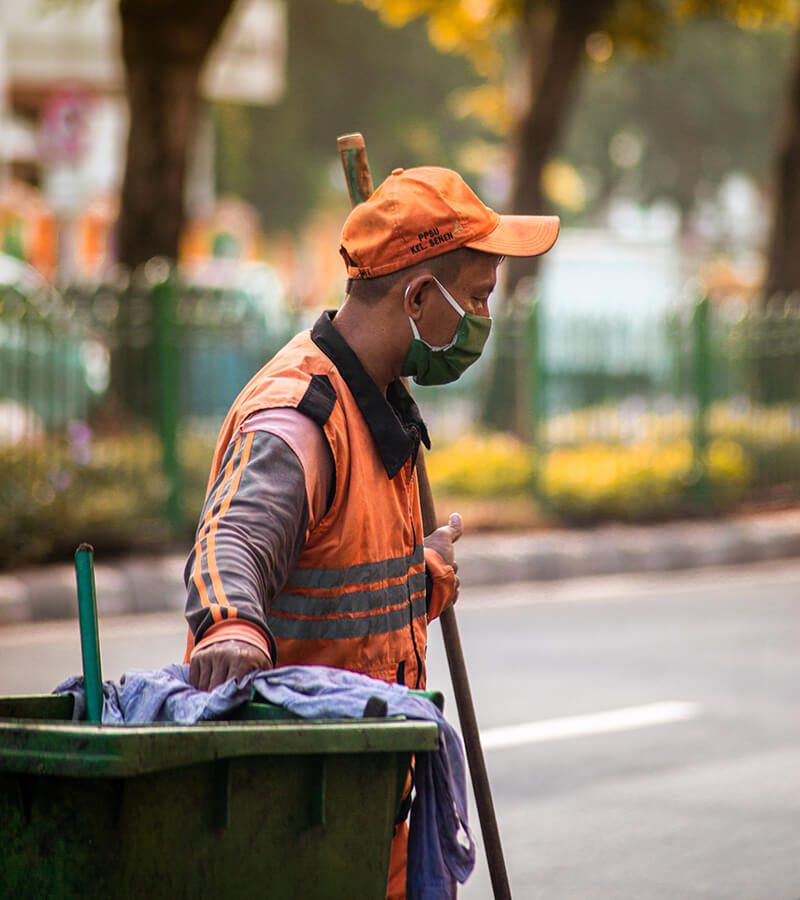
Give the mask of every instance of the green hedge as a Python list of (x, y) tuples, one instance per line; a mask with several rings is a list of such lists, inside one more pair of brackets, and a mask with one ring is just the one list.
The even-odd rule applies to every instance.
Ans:
[[(582, 524), (607, 520), (647, 522), (689, 513), (725, 511), (766, 489), (784, 485), (791, 491), (800, 488), (800, 434), (796, 410), (781, 408), (753, 410), (738, 417), (719, 407), (710, 416), (710, 440), (705, 461), (706, 484), (698, 485), (698, 473), (688, 435), (691, 423), (687, 416), (641, 418), (634, 428), (610, 408), (578, 413), (549, 422), (548, 438), (560, 440), (539, 462), (526, 444), (505, 435), (468, 435), (430, 455), (427, 463), (435, 491), (453, 501), (506, 504), (535, 495), (550, 516), (567, 524)], [(5, 568), (53, 559), (68, 560), (77, 544), (86, 539), (104, 553), (155, 549), (168, 543), (188, 551), (202, 506), (213, 447), (213, 435), (185, 430), (179, 441), (183, 470), (183, 525), (178, 535), (169, 533), (164, 515), (168, 487), (161, 472), (160, 445), (155, 433), (144, 430), (101, 437), (92, 436), (86, 426), (75, 426), (68, 438), (42, 440), (26, 450), (0, 447), (0, 566)]]
[(201, 509), (212, 450), (208, 441), (189, 435), (183, 441), (185, 526), (181, 535), (170, 535), (163, 515), (168, 486), (161, 471), (159, 442), (154, 434), (142, 430), (134, 434), (83, 440), (60, 439), (43, 441), (24, 451), (14, 447), (0, 450), (0, 566), (9, 567), (45, 560), (69, 558), (76, 545), (85, 539), (99, 551), (112, 552), (155, 548), (170, 543), (189, 545)]
[(607, 520), (651, 522), (683, 515), (726, 512), (742, 502), (778, 487), (800, 497), (800, 411), (793, 407), (752, 408), (736, 413), (719, 404), (709, 414), (709, 440), (702, 466), (698, 466), (690, 439), (692, 421), (687, 414), (625, 416), (615, 407), (602, 407), (559, 416), (546, 425), (549, 449), (539, 461), (529, 446), (507, 435), (467, 436), (430, 454), (428, 466), (434, 490), (455, 498), (480, 498), (502, 504), (505, 498), (534, 493), (545, 511), (565, 524), (586, 524)]

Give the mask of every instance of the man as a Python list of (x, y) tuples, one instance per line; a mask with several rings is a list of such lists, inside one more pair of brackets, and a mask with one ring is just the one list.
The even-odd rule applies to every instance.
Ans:
[[(231, 678), (279, 664), (320, 664), (349, 669), (387, 681), (424, 689), (427, 623), (456, 600), (458, 590), (453, 546), (463, 531), (459, 515), (423, 539), (415, 464), (420, 442), (430, 446), (426, 428), (400, 376), (413, 376), (419, 384), (454, 382), (479, 356), (490, 330), (488, 302), (502, 257), (543, 254), (555, 243), (559, 226), (557, 217), (500, 216), (485, 206), (454, 171), (430, 167), (395, 171), (344, 223), (341, 250), (349, 276), (346, 300), (337, 313), (324, 313), (311, 330), (295, 337), (247, 385), (231, 407), (218, 439), (197, 539), (186, 568), (190, 680), (206, 691)], [(403, 828), (394, 844), (390, 896), (404, 896)]]

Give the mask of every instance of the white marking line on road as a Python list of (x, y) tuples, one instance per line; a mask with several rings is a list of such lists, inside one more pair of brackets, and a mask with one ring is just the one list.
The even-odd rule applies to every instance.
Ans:
[(484, 749), (496, 749), (577, 737), (632, 730), (690, 720), (698, 717), (702, 710), (700, 704), (694, 702), (667, 701), (640, 706), (624, 708), (591, 714), (553, 719), (488, 729), (481, 732), (481, 742)]

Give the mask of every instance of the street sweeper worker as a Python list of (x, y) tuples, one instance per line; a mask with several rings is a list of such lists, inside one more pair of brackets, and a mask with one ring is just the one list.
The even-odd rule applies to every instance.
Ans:
[(485, 206), (455, 171), (436, 167), (396, 169), (344, 222), (340, 250), (348, 275), (346, 299), (338, 311), (325, 311), (312, 328), (297, 335), (254, 376), (233, 403), (219, 435), (195, 543), (186, 566), (188, 644), (186, 653), (192, 684), (206, 690), (249, 671), (281, 665), (312, 664), (337, 667), (424, 689), (427, 624), (455, 601), (458, 593), (454, 547), (463, 530), (458, 514), (427, 537), (423, 535), (416, 464), (420, 443), (430, 447), (426, 426), (401, 377), (429, 386), (453, 382), (480, 357), (491, 328), (489, 303), (501, 258), (546, 253), (558, 236), (557, 216), (502, 216)]

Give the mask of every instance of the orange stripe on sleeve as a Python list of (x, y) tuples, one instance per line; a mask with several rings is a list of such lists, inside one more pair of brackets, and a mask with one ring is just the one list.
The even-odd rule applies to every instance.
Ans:
[[(235, 460), (242, 442), (241, 436), (237, 441), (215, 495), (210, 503), (200, 531), (198, 539), (195, 545), (195, 560), (192, 573), (192, 578), (201, 600), (202, 606), (207, 607), (211, 605), (205, 583), (202, 576), (202, 562), (203, 556), (202, 543), (205, 537), (213, 517), (213, 511), (218, 501), (224, 485), (232, 474)], [(218, 609), (212, 608), (212, 616), (215, 622), (221, 619)]]
[(207, 543), (208, 563), (208, 568), (216, 602), (230, 610), (228, 616), (235, 617), (235, 612), (227, 599), (217, 565), (215, 549), (215, 537), (219, 521), (227, 512), (238, 489), (244, 471), (249, 461), (255, 434), (251, 432), (247, 434), (239, 463), (228, 490), (217, 514), (210, 526)]
[(185, 651), (183, 659), (183, 663), (186, 663), (190, 662), (192, 652), (195, 645), (194, 637), (192, 632), (190, 628), (187, 631), (187, 638)]

